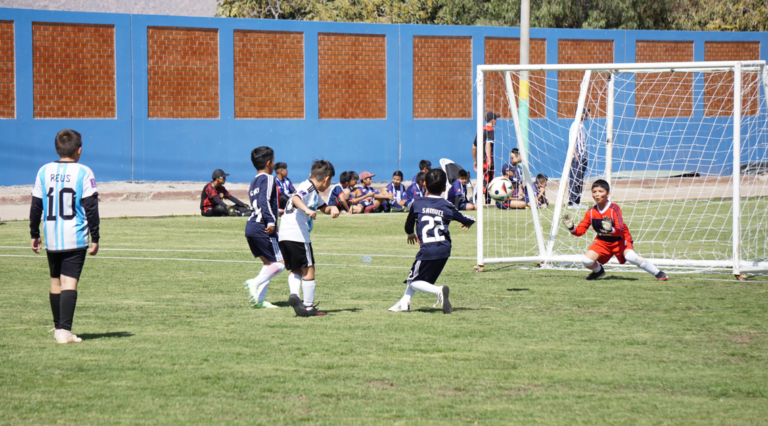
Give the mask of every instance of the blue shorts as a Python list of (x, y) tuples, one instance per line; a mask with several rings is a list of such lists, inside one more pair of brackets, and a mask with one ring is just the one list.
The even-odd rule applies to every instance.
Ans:
[(442, 259), (424, 260), (415, 260), (408, 276), (404, 283), (409, 284), (414, 281), (425, 281), (431, 284), (435, 284), (445, 265), (448, 259), (449, 258), (440, 258)]
[(271, 262), (283, 261), (283, 257), (278, 244), (278, 239), (275, 235), (274, 237), (265, 235), (264, 237), (258, 237), (246, 236), (250, 249), (255, 258), (259, 258), (262, 256)]

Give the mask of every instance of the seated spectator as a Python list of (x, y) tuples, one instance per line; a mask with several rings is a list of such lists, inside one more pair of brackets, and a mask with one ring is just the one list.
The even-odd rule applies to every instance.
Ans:
[[(217, 216), (244, 216), (250, 213), (251, 210), (242, 202), (230, 194), (224, 186), (227, 174), (221, 169), (216, 169), (212, 175), (212, 181), (205, 186), (201, 194), (201, 200), (200, 204), (201, 214), (208, 217)], [(233, 202), (236, 206), (229, 206), (222, 200), (227, 199)]]
[(457, 210), (474, 210), (475, 206), (467, 201), (467, 195), (466, 186), (469, 180), (469, 174), (463, 169), (458, 171), (458, 178), (453, 183), (447, 194), (447, 200), (452, 203), (453, 203)]
[(409, 208), (415, 199), (421, 198), (426, 195), (426, 189), (425, 180), (426, 172), (419, 172), (414, 179), (414, 181), (408, 188), (405, 195), (406, 202), (405, 207)]
[[(534, 194), (534, 198), (538, 200), (538, 208), (548, 208), (548, 201), (545, 194), (548, 180), (547, 176), (543, 174), (538, 174), (534, 183), (533, 188)], [(525, 201), (530, 209), (530, 201), (527, 195), (527, 189), (525, 192)]]
[(512, 183), (512, 193), (509, 198), (509, 199), (503, 202), (496, 202), (496, 207), (503, 209), (522, 209), (526, 208), (527, 203), (525, 199), (524, 191), (522, 191), (522, 171), (520, 166), (518, 165), (520, 161), (520, 155), (518, 149), (514, 148), (511, 153), (510, 156), (512, 160), (511, 162), (502, 166), (502, 172)]
[(350, 207), (348, 203), (351, 193), (349, 188), (350, 178), (350, 172), (345, 171), (340, 174), (340, 182), (331, 187), (329, 195), (328, 205), (337, 207), (341, 215), (350, 213)]
[(387, 185), (387, 190), (394, 198), (390, 201), (385, 201), (385, 211), (401, 212), (405, 210), (405, 205), (409, 202), (406, 198), (406, 186), (402, 183), (403, 179), (403, 174), (400, 170), (393, 172), (392, 182)]
[(350, 208), (349, 213), (356, 214), (362, 213), (364, 208), (360, 203), (365, 197), (362, 196), (360, 188), (356, 186), (360, 175), (353, 171), (348, 171), (348, 186), (350, 194), (347, 202)]
[[(427, 160), (421, 160), (419, 164), (419, 168), (420, 172), (422, 172), (426, 174), (431, 168), (431, 162)], [(414, 176), (411, 182), (412, 185), (416, 180), (416, 176)]]
[(278, 202), (281, 215), (282, 211), (290, 198), (296, 191), (291, 181), (288, 177), (287, 163), (283, 162), (276, 163), (274, 168), (276, 177), (275, 181), (278, 186), (280, 196)]
[(393, 199), (393, 195), (385, 190), (383, 193), (375, 189), (371, 186), (372, 182), (372, 179), (375, 175), (365, 171), (360, 174), (361, 182), (360, 193), (364, 199), (359, 203), (364, 207), (363, 213), (381, 212), (385, 209), (383, 203)]

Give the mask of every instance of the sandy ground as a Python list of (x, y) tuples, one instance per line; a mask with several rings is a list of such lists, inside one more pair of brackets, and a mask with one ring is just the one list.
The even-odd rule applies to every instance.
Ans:
[[(100, 212), (102, 217), (107, 218), (128, 216), (199, 215), (200, 194), (206, 182), (107, 182), (99, 184), (98, 189), (100, 196)], [(732, 191), (729, 177), (711, 178), (695, 178), (645, 179), (621, 179), (614, 182), (611, 198), (618, 203), (629, 201), (655, 200), (710, 199), (730, 198)], [(0, 220), (19, 220), (28, 219), (32, 185), (0, 187)], [(768, 196), (768, 175), (752, 175), (742, 177), (741, 197)], [(231, 184), (225, 185), (231, 194), (242, 201), (247, 201), (249, 184)], [(553, 203), (557, 196), (558, 186), (557, 181), (550, 181), (547, 190), (547, 198)], [(581, 199), (587, 204), (592, 198), (586, 192)], [(388, 183), (381, 182), (371, 185), (378, 189), (382, 188)], [(591, 183), (585, 182), (585, 192)]]

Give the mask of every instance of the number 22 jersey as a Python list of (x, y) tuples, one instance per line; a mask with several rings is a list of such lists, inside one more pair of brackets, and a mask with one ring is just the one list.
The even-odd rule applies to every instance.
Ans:
[(87, 248), (89, 243), (89, 225), (85, 209), (82, 200), (98, 194), (94, 175), (90, 168), (81, 164), (72, 162), (53, 162), (42, 166), (38, 172), (32, 192), (32, 197), (42, 199), (43, 215), (43, 225), (46, 249), (50, 251), (63, 251)]
[(413, 200), (405, 225), (405, 230), (408, 235), (416, 235), (420, 243), (420, 249), (416, 256), (416, 260), (431, 260), (451, 257), (451, 240), (448, 226), (451, 221), (457, 221), (466, 226), (472, 225), (476, 221), (473, 217), (465, 215), (458, 211), (455, 206), (441, 197), (430, 195), (426, 197)]

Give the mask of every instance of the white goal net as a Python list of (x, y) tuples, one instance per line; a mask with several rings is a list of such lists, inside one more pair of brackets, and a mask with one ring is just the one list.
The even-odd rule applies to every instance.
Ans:
[[(522, 179), (510, 202), (483, 201), (481, 184), (478, 190), (478, 264), (505, 263), (536, 263), (548, 267), (576, 264), (594, 239), (593, 230), (579, 239), (569, 234), (558, 219), (566, 211), (580, 221), (592, 205), (591, 184), (598, 179), (606, 179), (611, 185), (610, 200), (621, 207), (638, 253), (661, 266), (698, 270), (729, 269), (736, 275), (768, 269), (768, 71), (764, 61), (741, 62), (568, 65), (482, 65), (478, 67), (478, 141), (483, 140), (486, 112), (497, 113), (492, 159), (496, 177), (502, 176), (515, 148), (519, 149)], [(539, 205), (526, 195), (537, 192), (540, 185), (549, 205)], [(529, 99), (520, 101), (520, 77), (530, 82)], [(536, 182), (538, 174), (547, 176), (546, 187)], [(483, 149), (478, 149), (478, 165), (483, 164)], [(478, 166), (478, 182), (483, 182), (483, 170)]]

